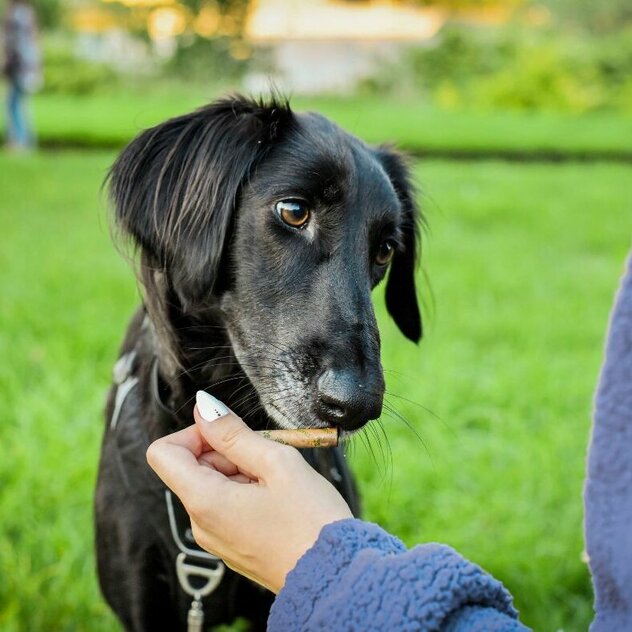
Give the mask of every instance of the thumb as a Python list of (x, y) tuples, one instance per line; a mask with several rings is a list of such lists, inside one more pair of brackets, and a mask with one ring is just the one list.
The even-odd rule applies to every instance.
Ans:
[(272, 462), (277, 451), (286, 447), (271, 441), (262, 437), (249, 428), (240, 418), (221, 402), (209, 394), (203, 391), (198, 391), (196, 397), (196, 406), (194, 410), (194, 415), (197, 426), (203, 437), (213, 449), (224, 456), (240, 469), (248, 472), (258, 478), (265, 477), (266, 471), (266, 465)]

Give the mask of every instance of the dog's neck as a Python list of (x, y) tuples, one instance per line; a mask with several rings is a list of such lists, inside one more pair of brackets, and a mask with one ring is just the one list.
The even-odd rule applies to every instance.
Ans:
[(151, 332), (152, 344), (158, 365), (160, 383), (159, 396), (162, 404), (173, 412), (173, 425), (180, 428), (191, 424), (196, 391), (205, 390), (224, 402), (253, 428), (263, 428), (271, 426), (270, 421), (261, 406), (257, 392), (237, 360), (227, 331), (217, 310), (209, 309), (185, 316), (181, 310), (173, 310), (169, 317), (169, 342), (165, 341), (166, 331), (162, 331), (152, 322)]

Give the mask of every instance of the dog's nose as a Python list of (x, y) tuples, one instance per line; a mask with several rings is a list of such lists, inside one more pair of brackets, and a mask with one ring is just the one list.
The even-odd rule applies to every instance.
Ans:
[(378, 418), (381, 414), (383, 397), (383, 387), (369, 381), (360, 379), (354, 371), (337, 370), (329, 369), (322, 373), (317, 382), (317, 411), (320, 418), (328, 424), (338, 426), (346, 430), (354, 430), (360, 427), (369, 420)]

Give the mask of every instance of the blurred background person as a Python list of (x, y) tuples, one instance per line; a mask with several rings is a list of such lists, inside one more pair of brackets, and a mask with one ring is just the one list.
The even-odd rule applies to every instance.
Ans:
[(9, 148), (20, 150), (32, 148), (35, 144), (35, 138), (27, 96), (38, 89), (42, 82), (41, 62), (35, 10), (28, 0), (8, 0), (4, 23), (4, 43), (5, 49), (4, 72), (8, 82), (7, 101), (7, 144)]

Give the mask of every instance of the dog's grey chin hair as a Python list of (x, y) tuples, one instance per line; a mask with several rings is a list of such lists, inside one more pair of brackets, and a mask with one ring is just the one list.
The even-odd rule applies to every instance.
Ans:
[(269, 403), (263, 402), (264, 407), (266, 412), (279, 428), (289, 430), (298, 429), (300, 425), (287, 419), (274, 405)]

